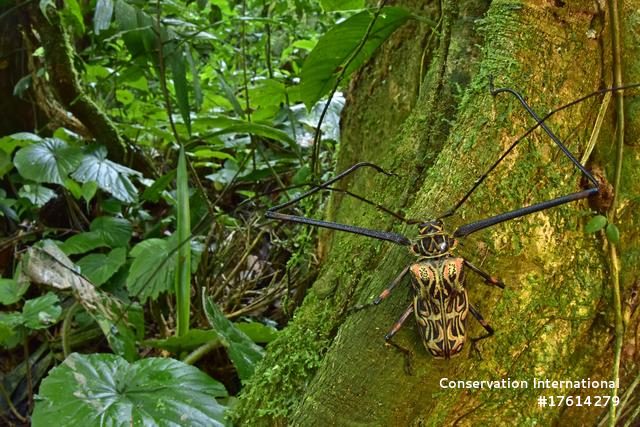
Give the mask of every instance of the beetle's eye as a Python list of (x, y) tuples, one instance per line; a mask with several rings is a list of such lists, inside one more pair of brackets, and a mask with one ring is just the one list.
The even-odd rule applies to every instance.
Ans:
[(448, 245), (446, 241), (446, 240), (442, 242), (441, 242), (439, 246), (439, 248), (441, 251), (445, 251), (448, 247)]

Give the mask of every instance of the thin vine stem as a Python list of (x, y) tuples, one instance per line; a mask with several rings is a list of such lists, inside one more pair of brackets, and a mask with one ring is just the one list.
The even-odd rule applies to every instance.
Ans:
[[(620, 365), (624, 331), (622, 312), (620, 282), (620, 263), (615, 243), (609, 242), (609, 254), (611, 270), (611, 277), (613, 292), (613, 299), (615, 315), (615, 337), (614, 358), (612, 374), (612, 380), (618, 384), (620, 373)], [(624, 103), (622, 91), (615, 91), (616, 119), (616, 159), (614, 173), (614, 188), (613, 200), (608, 213), (608, 220), (610, 224), (615, 224), (617, 206), (619, 201), (624, 141)], [(612, 39), (613, 75), (614, 86), (622, 87), (621, 42), (618, 4), (617, 0), (608, 1)], [(612, 397), (609, 409), (609, 426), (615, 427), (617, 419), (616, 406), (612, 403), (619, 391), (614, 387), (612, 391)]]

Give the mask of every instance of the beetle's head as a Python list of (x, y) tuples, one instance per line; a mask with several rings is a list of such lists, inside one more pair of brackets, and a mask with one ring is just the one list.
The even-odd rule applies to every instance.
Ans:
[(419, 234), (418, 238), (412, 246), (412, 250), (416, 255), (430, 257), (437, 257), (445, 255), (451, 251), (457, 245), (457, 240), (452, 237), (444, 231), (444, 226), (442, 221), (438, 219), (419, 224)]

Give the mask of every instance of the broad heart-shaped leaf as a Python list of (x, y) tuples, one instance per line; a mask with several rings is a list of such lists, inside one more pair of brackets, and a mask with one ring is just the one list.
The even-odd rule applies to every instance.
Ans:
[(55, 425), (68, 426), (224, 426), (224, 408), (214, 398), (228, 396), (224, 386), (196, 368), (173, 359), (149, 358), (130, 364), (119, 356), (107, 354), (81, 355), (73, 352), (62, 364), (51, 371), (41, 384), (32, 418), (32, 426), (37, 427)]
[(100, 254), (98, 253), (90, 254), (77, 261), (77, 265), (81, 268), (81, 273), (91, 281), (94, 285), (99, 286), (103, 284), (117, 272), (126, 261), (126, 248), (116, 248), (108, 254)]
[(71, 177), (82, 183), (91, 181), (95, 181), (101, 189), (110, 193), (117, 199), (126, 203), (131, 203), (137, 201), (137, 191), (128, 176), (136, 175), (140, 175), (138, 172), (113, 162), (107, 159), (107, 151), (105, 147), (101, 146), (94, 146), (89, 148), (83, 157), (78, 167)]
[(241, 331), (231, 322), (227, 319), (217, 305), (210, 298), (206, 298), (204, 302), (205, 313), (210, 324), (215, 331), (219, 334), (228, 350), (229, 357), (232, 361), (236, 369), (241, 380), (244, 381), (251, 377), (254, 371), (256, 364), (263, 358), (263, 352), (262, 348), (258, 346), (245, 334)]
[[(301, 73), (300, 96), (309, 110), (320, 98), (329, 93), (336, 83), (337, 76), (341, 73), (346, 63), (356, 50), (364, 36), (373, 16), (371, 11), (364, 11), (353, 16), (330, 29), (319, 41), (305, 61)], [(410, 18), (411, 14), (405, 9), (394, 7), (385, 7), (377, 19), (364, 45), (349, 65), (345, 73), (345, 78), (362, 65), (373, 53), (396, 29)]]
[(59, 139), (53, 138), (48, 138), (40, 142), (25, 147), (18, 150), (14, 158), (14, 163), (21, 176), (27, 179), (40, 183), (52, 183), (62, 185), (64, 180), (69, 173), (73, 172), (80, 163), (83, 156), (81, 149), (77, 147), (70, 146), (65, 142)]
[[(175, 234), (168, 239), (148, 239), (139, 243), (131, 250), (130, 255), (134, 260), (130, 268), (127, 284), (130, 294), (137, 297), (143, 302), (148, 298), (156, 299), (160, 293), (174, 290), (175, 276), (175, 271), (178, 255), (176, 248), (176, 239)], [(196, 272), (202, 248), (192, 241), (192, 247), (191, 270)]]

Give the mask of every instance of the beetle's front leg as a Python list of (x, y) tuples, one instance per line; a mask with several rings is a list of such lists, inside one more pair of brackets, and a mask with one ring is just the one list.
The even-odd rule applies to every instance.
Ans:
[(467, 267), (480, 276), (485, 279), (486, 284), (495, 286), (504, 289), (505, 287), (504, 283), (499, 279), (489, 274), (477, 267), (466, 259), (465, 258), (464, 262)]

